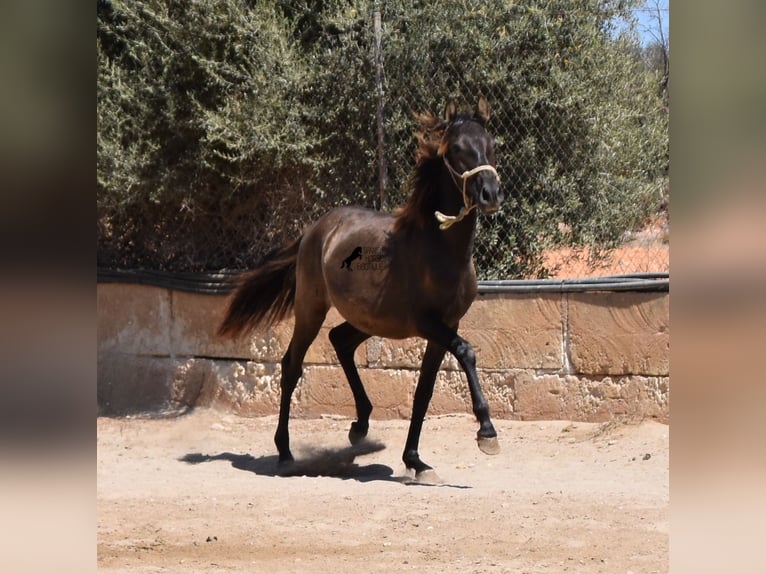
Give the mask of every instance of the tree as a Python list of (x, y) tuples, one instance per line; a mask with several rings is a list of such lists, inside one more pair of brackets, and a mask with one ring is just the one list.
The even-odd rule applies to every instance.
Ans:
[(501, 177), (510, 194), (502, 216), (482, 221), (477, 241), (477, 265), (483, 277), (545, 276), (550, 270), (543, 268), (542, 251), (548, 247), (567, 245), (605, 249), (619, 244), (625, 232), (641, 225), (656, 204), (667, 169), (667, 120), (653, 87), (654, 75), (647, 71), (634, 49), (635, 42), (630, 35), (616, 36), (617, 19), (628, 19), (633, 2), (588, 0), (512, 3), (502, 1), (484, 2), (386, 3), (384, 50), (388, 100), (387, 127), (389, 154), (400, 161), (389, 163), (393, 194), (406, 194), (412, 109), (433, 108), (450, 97), (470, 106), (481, 93), (488, 96), (493, 106), (492, 132), (496, 133)]
[(508, 195), (502, 216), (482, 220), (477, 240), (477, 266), (483, 278), (546, 276), (541, 251), (557, 245), (612, 247), (650, 215), (667, 174), (667, 112), (657, 91), (657, 73), (647, 69), (630, 34), (616, 34), (616, 23), (638, 2), (621, 0), (478, 0), (421, 2), (357, 0), (219, 0), (103, 0), (98, 3), (98, 152), (99, 260), (101, 264), (190, 270), (246, 267), (271, 246), (294, 235), (321, 212), (347, 202), (380, 208), (377, 182), (375, 113), (377, 100), (373, 60), (372, 9), (376, 3), (382, 12), (385, 138), (390, 206), (403, 202), (415, 151), (413, 112), (440, 111), (449, 98), (471, 107), (481, 93), (490, 99), (493, 109), (491, 131), (496, 134), (499, 168)]
[(146, 0), (140, 1), (102, 0), (97, 3), (98, 101), (97, 160), (99, 259), (114, 265), (193, 269), (231, 265), (233, 253), (252, 254), (254, 227), (279, 228), (288, 222), (272, 212), (282, 204), (305, 200), (301, 192), (313, 164), (312, 142), (305, 129), (299, 97), (306, 87), (304, 63), (290, 40), (291, 31), (275, 2), (262, 1), (248, 5), (238, 0)]

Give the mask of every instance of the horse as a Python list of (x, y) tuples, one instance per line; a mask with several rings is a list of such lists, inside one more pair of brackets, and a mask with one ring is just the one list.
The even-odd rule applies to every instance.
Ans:
[[(459, 111), (453, 101), (446, 105), (441, 119), (431, 113), (414, 115), (418, 123), (416, 163), (408, 181), (410, 193), (404, 205), (391, 214), (355, 206), (333, 208), (305, 229), (300, 237), (266, 254), (254, 270), (240, 274), (217, 333), (234, 339), (258, 327), (273, 325), (294, 313), (294, 331), (281, 363), (279, 419), (274, 437), (280, 464), (293, 461), (288, 430), (291, 398), (301, 376), (305, 353), (318, 333), (331, 306), (335, 307), (345, 321), (331, 329), (328, 334), (353, 395), (357, 419), (351, 423), (348, 439), (355, 446), (367, 437), (372, 408), (353, 359), (356, 348), (371, 336), (395, 339), (419, 337), (427, 341), (415, 392), (408, 433), (402, 457), (405, 467), (418, 478), (433, 468), (420, 459), (418, 450), (421, 431), (442, 359), (447, 351), (454, 355), (466, 376), (474, 414), (479, 424), (476, 437), (480, 450), (488, 455), (499, 453), (498, 439), (476, 371), (476, 355), (470, 343), (457, 334), (458, 325), (477, 295), (477, 279), (472, 257), (478, 212), (489, 214), (498, 211), (504, 198), (496, 168), (494, 139), (486, 130), (491, 108), (483, 96), (472, 111)], [(361, 266), (353, 274), (342, 269), (349, 254), (375, 253), (375, 265)]]

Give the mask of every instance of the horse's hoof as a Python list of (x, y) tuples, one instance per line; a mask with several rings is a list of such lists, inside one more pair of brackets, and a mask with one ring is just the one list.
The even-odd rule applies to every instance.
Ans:
[(358, 424), (355, 422), (351, 424), (348, 436), (349, 441), (352, 445), (356, 445), (360, 443), (367, 438), (367, 430), (361, 431)]
[(292, 459), (279, 460), (277, 464), (277, 476), (292, 476), (294, 472), (295, 465), (295, 461), (291, 458)]
[(494, 437), (477, 437), (478, 446), (481, 451), (485, 454), (490, 455), (495, 455), (499, 454), (500, 450), (499, 442), (496, 436)]
[(419, 484), (430, 485), (438, 485), (443, 484), (442, 480), (433, 469), (426, 469), (426, 470), (419, 472), (415, 474), (414, 482)]

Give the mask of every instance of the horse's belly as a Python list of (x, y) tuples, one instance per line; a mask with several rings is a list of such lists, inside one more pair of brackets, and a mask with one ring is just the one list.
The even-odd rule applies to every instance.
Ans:
[(404, 294), (397, 289), (389, 289), (370, 276), (362, 277), (363, 271), (359, 270), (356, 277), (339, 278), (340, 285), (329, 285), (330, 301), (342, 317), (357, 328), (366, 333), (387, 338), (406, 338), (415, 334), (411, 318), (410, 306)]

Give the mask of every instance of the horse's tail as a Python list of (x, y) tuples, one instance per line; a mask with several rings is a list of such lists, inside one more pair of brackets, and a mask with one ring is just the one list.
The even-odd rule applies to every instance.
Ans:
[(296, 264), (298, 251), (302, 237), (291, 243), (276, 249), (265, 256), (254, 270), (243, 274), (238, 279), (238, 285), (230, 300), (226, 314), (218, 329), (218, 335), (234, 338), (247, 333), (260, 325), (269, 326), (282, 320), (293, 310), (296, 290)]

